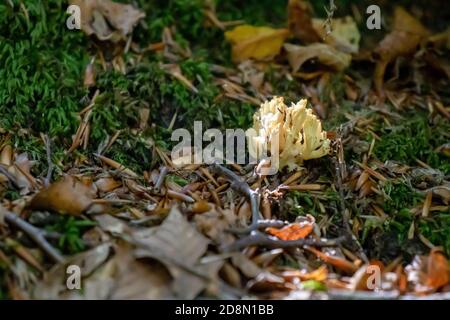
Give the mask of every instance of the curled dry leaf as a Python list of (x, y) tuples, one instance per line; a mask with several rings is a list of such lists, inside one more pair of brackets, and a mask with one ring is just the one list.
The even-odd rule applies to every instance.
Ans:
[(289, 33), (288, 29), (275, 29), (268, 27), (257, 27), (249, 25), (241, 25), (225, 33), (225, 37), (232, 45), (232, 58), (234, 62), (240, 62), (252, 58), (259, 60), (265, 60), (273, 57), (279, 53), (283, 44)]
[(266, 232), (282, 240), (295, 240), (302, 239), (308, 236), (313, 230), (315, 222), (313, 216), (308, 216), (307, 220), (300, 222), (293, 223), (284, 227), (280, 229), (272, 228), (266, 228)]
[(311, 59), (316, 59), (319, 63), (337, 71), (343, 70), (349, 66), (351, 62), (351, 55), (337, 50), (330, 45), (321, 43), (317, 43), (306, 46), (302, 46), (290, 44), (284, 44), (284, 49), (286, 50), (289, 63), (294, 73), (298, 71), (305, 62)]
[(81, 13), (81, 29), (88, 35), (95, 35), (98, 39), (103, 41), (107, 40), (115, 43), (125, 39), (132, 31), (137, 22), (145, 16), (144, 12), (133, 7), (133, 6), (114, 2), (109, 0), (71, 0), (70, 4), (79, 6)]
[(428, 35), (428, 31), (421, 23), (421, 22), (407, 12), (401, 7), (396, 7), (394, 14), (394, 24), (392, 32), (385, 36), (374, 51), (374, 53), (378, 61), (377, 62), (374, 74), (374, 82), (377, 92), (381, 95), (383, 95), (383, 88), (384, 76), (387, 65), (398, 57), (414, 53), (421, 42)]
[(289, 107), (285, 106), (283, 97), (276, 97), (271, 100), (261, 105), (260, 109), (254, 116), (254, 123), (253, 127), (257, 133), (249, 147), (251, 153), (258, 155), (257, 159), (261, 159), (261, 154), (267, 154), (268, 150), (274, 150), (273, 146), (274, 142), (278, 143), (279, 165), (279, 170), (287, 166), (291, 169), (297, 167), (305, 160), (319, 158), (328, 154), (330, 149), (330, 142), (327, 138), (326, 132), (322, 130), (322, 126), (320, 120), (313, 114), (311, 109), (307, 108), (307, 100), (303, 99), (296, 104)]
[(361, 36), (358, 29), (357, 24), (351, 16), (340, 18), (336, 18), (331, 21), (331, 26), (332, 32), (328, 34), (323, 26), (324, 26), (325, 20), (323, 19), (313, 19), (312, 22), (313, 29), (324, 39), (324, 42), (332, 46), (340, 51), (348, 53), (357, 53), (359, 50), (359, 44)]
[(93, 193), (91, 189), (75, 178), (70, 176), (63, 177), (63, 179), (53, 183), (47, 188), (40, 190), (33, 198), (30, 204), (30, 208), (38, 210), (49, 210), (63, 214), (67, 214), (76, 216), (81, 214), (87, 210), (92, 205)]
[(293, 36), (302, 41), (306, 43), (312, 43), (321, 41), (320, 35), (313, 27), (311, 16), (312, 14), (312, 9), (307, 1), (299, 0), (289, 0), (288, 7), (288, 26), (289, 30)]
[(450, 271), (448, 262), (444, 255), (437, 249), (432, 249), (429, 256), (416, 256), (411, 263), (405, 269), (409, 283), (413, 285), (416, 293), (429, 293), (434, 292), (449, 283), (449, 273)]

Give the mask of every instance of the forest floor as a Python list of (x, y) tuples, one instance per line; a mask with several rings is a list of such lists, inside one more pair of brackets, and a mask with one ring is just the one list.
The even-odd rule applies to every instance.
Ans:
[[(421, 1), (397, 1), (402, 7), (380, 0), (381, 29), (368, 30), (366, 8), (374, 1), (334, 1), (310, 1), (220, 1), (186, 0), (130, 2), (133, 6), (102, 0), (45, 1), (9, 0), (0, 4), (0, 299), (94, 299), (247, 298), (295, 299), (450, 298), (449, 267), (450, 233), (450, 10)], [(248, 129), (255, 125), (259, 106), (275, 97), (283, 97), (287, 106), (304, 98), (321, 123), (330, 146), (325, 155), (280, 169), (275, 175), (260, 174), (261, 164), (210, 165), (202, 164), (179, 165), (171, 160), (172, 134), (178, 127), (193, 131), (194, 121), (202, 121), (203, 129)], [(68, 2), (81, 7), (81, 30), (68, 28)], [(72, 280), (78, 266), (81, 272), (81, 289), (72, 290)]]

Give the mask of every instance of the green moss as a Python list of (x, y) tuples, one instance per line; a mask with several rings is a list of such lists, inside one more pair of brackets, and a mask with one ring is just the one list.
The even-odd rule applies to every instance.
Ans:
[[(80, 107), (78, 101), (83, 96), (83, 91), (79, 85), (82, 80), (83, 67), (87, 60), (87, 53), (85, 49), (85, 37), (79, 32), (72, 32), (65, 28), (65, 1), (19, 1), (12, 1), (14, 7), (10, 6), (8, 1), (0, 5), (0, 31), (0, 66), (0, 113), (4, 115), (0, 120), (0, 126), (11, 130), (24, 127), (43, 132), (47, 132), (51, 135), (68, 134), (76, 128), (77, 122), (74, 114)], [(20, 2), (26, 7), (27, 16), (20, 6)]]
[(443, 246), (447, 255), (450, 255), (450, 210), (446, 210), (448, 212), (434, 213), (427, 218), (421, 217), (418, 223), (418, 228), (419, 232), (433, 244)]
[(417, 165), (416, 159), (423, 161), (435, 169), (439, 169), (446, 174), (450, 174), (450, 163), (446, 157), (435, 152), (435, 149), (441, 145), (448, 142), (448, 132), (450, 132), (450, 122), (443, 120), (434, 125), (428, 124), (426, 114), (418, 114), (401, 121), (401, 124), (392, 126), (383, 125), (377, 133), (383, 138), (375, 143), (374, 153), (381, 161), (394, 160), (411, 165)]
[(85, 246), (84, 242), (81, 237), (84, 231), (91, 227), (96, 225), (96, 223), (92, 221), (83, 219), (78, 219), (73, 217), (59, 216), (55, 223), (46, 227), (47, 230), (52, 231), (58, 232), (62, 235), (58, 242), (58, 246), (61, 251), (65, 253), (73, 254), (85, 250)]

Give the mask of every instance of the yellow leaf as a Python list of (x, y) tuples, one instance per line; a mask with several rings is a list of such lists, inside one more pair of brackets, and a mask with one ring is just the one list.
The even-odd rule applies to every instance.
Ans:
[(262, 60), (270, 58), (276, 55), (280, 52), (282, 46), (289, 33), (288, 29), (275, 29), (268, 27), (257, 27), (249, 25), (236, 26), (233, 30), (225, 32), (225, 37), (232, 45), (232, 57), (234, 62), (238, 62), (253, 58), (257, 60)]
[(348, 53), (357, 53), (359, 50), (360, 34), (356, 23), (351, 16), (340, 18), (336, 18), (332, 20), (331, 25), (332, 32), (327, 35), (325, 30), (324, 25), (325, 20), (321, 19), (313, 19), (312, 22), (313, 29), (324, 39), (324, 42), (332, 46), (340, 51)]

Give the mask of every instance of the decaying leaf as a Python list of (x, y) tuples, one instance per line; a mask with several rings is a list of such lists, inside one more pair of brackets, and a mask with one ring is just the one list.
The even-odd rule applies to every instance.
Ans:
[(408, 282), (414, 287), (415, 292), (420, 293), (431, 293), (448, 284), (450, 275), (449, 263), (443, 254), (437, 249), (432, 249), (428, 256), (415, 256), (411, 264), (405, 267), (405, 271), (407, 275)]
[(209, 240), (199, 233), (183, 216), (177, 207), (172, 207), (168, 216), (160, 226), (135, 232), (133, 236), (138, 247), (136, 251), (136, 255), (141, 258), (146, 257), (155, 259), (163, 263), (168, 269), (173, 278), (171, 285), (173, 291), (177, 298), (186, 299), (193, 299), (213, 281), (217, 274), (223, 263), (221, 260), (207, 263), (201, 263), (200, 258), (205, 254)]
[(359, 44), (361, 36), (358, 29), (357, 24), (351, 16), (340, 18), (336, 18), (331, 21), (331, 26), (332, 32), (328, 34), (323, 26), (326, 20), (322, 19), (313, 19), (312, 22), (313, 29), (321, 36), (324, 42), (332, 46), (340, 51), (347, 53), (357, 53), (359, 50)]
[(311, 16), (311, 7), (307, 1), (299, 0), (289, 0), (288, 7), (288, 26), (289, 30), (294, 36), (300, 40), (306, 43), (312, 43), (321, 41), (320, 35), (313, 27)]
[(311, 59), (316, 59), (319, 63), (337, 71), (343, 70), (349, 66), (351, 62), (351, 55), (337, 50), (328, 44), (316, 43), (306, 46), (301, 46), (290, 44), (285, 44), (284, 49), (286, 50), (289, 63), (294, 73), (298, 71), (305, 62)]
[(137, 22), (145, 16), (144, 12), (134, 8), (133, 6), (114, 2), (109, 0), (70, 0), (70, 4), (79, 6), (81, 15), (81, 29), (88, 35), (95, 35), (98, 39), (103, 41), (107, 40), (115, 43), (125, 39), (132, 31)]
[(258, 154), (258, 158), (269, 150), (273, 149), (272, 143), (278, 143), (279, 161), (279, 170), (287, 166), (292, 169), (302, 164), (304, 160), (319, 158), (328, 154), (330, 149), (330, 142), (327, 138), (326, 132), (322, 130), (322, 126), (320, 120), (313, 114), (311, 109), (307, 108), (307, 100), (303, 99), (290, 107), (286, 106), (282, 97), (276, 97), (271, 100), (262, 104), (259, 111), (254, 116), (254, 123), (253, 127), (258, 135), (250, 146), (250, 152), (254, 154)]
[(284, 227), (280, 229), (272, 228), (266, 228), (266, 232), (282, 240), (295, 240), (302, 239), (306, 237), (313, 231), (314, 225), (314, 219), (312, 216), (308, 216), (309, 219), (305, 219), (304, 221), (300, 222), (293, 223)]
[(49, 210), (63, 214), (67, 214), (76, 216), (83, 213), (92, 205), (93, 193), (91, 189), (75, 178), (70, 176), (65, 176), (63, 179), (53, 183), (47, 188), (40, 190), (33, 198), (30, 204), (30, 208), (38, 210)]
[(232, 45), (232, 57), (234, 62), (240, 62), (252, 58), (259, 60), (264, 60), (273, 57), (279, 53), (283, 44), (289, 33), (288, 29), (275, 29), (268, 27), (257, 27), (249, 25), (241, 25), (225, 33), (225, 37)]
[(396, 59), (397, 57), (411, 54), (415, 52), (419, 44), (428, 35), (428, 31), (421, 23), (421, 22), (411, 15), (404, 9), (401, 7), (396, 7), (394, 14), (394, 21), (393, 30), (382, 40), (374, 51), (375, 56), (378, 60), (374, 74), (374, 81), (377, 92), (382, 95), (383, 91), (384, 74), (389, 63)]
[[(111, 243), (104, 243), (92, 249), (76, 255), (72, 257), (65, 263), (54, 266), (44, 277), (40, 282), (38, 282), (33, 293), (33, 298), (38, 299), (56, 299), (81, 298), (79, 290), (68, 290), (66, 283), (67, 275), (67, 269), (68, 265), (75, 265), (80, 267), (81, 276), (83, 279), (93, 274), (108, 258), (111, 252)], [(107, 295), (90, 296), (91, 299), (105, 299)]]

